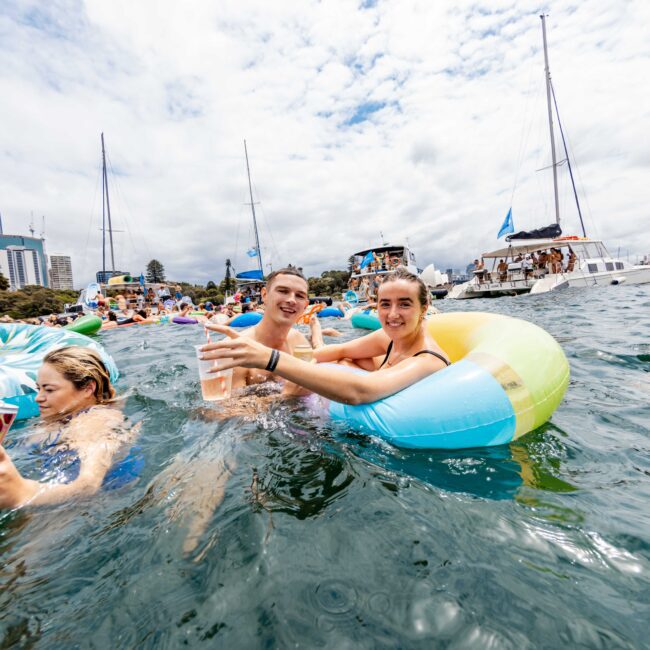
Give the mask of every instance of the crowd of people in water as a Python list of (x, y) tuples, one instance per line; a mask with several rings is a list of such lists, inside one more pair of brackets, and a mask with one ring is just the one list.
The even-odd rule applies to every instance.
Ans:
[(504, 282), (511, 280), (535, 278), (543, 277), (547, 274), (555, 274), (574, 271), (578, 259), (575, 253), (569, 246), (566, 257), (560, 248), (551, 248), (527, 254), (517, 254), (509, 263), (505, 258), (501, 258), (494, 269), (488, 270), (483, 259), (475, 259), (470, 269), (476, 277), (479, 283), (495, 281)]
[[(263, 316), (257, 325), (241, 332), (209, 319), (204, 324), (207, 331), (223, 335), (222, 340), (206, 343), (202, 349), (203, 358), (214, 361), (219, 370), (233, 369), (231, 403), (241, 399), (260, 383), (278, 381), (284, 396), (299, 396), (315, 393), (329, 399), (349, 404), (362, 404), (384, 399), (448, 366), (451, 360), (430, 335), (426, 326), (429, 292), (423, 281), (401, 266), (385, 276), (376, 291), (377, 313), (382, 328), (362, 337), (336, 344), (326, 344), (318, 317), (310, 317), (307, 334), (296, 326), (309, 305), (308, 283), (300, 271), (290, 266), (270, 274), (260, 296), (264, 303)], [(72, 346), (47, 353), (38, 374), (36, 399), (42, 422), (35, 443), (42, 455), (58, 459), (59, 467), (67, 468), (58, 478), (39, 481), (25, 478), (15, 466), (6, 450), (0, 445), (0, 508), (16, 508), (31, 505), (45, 505), (95, 493), (112, 481), (128, 476), (129, 460), (138, 431), (126, 421), (106, 367), (99, 354), (90, 349)], [(222, 497), (226, 473), (212, 482), (218, 487), (213, 499), (203, 498), (208, 508), (214, 509)], [(208, 519), (203, 513), (200, 525), (192, 527), (192, 538), (195, 542)], [(242, 296), (226, 309), (256, 304)], [(365, 373), (342, 372), (337, 365), (363, 369)], [(164, 309), (167, 297), (155, 295), (155, 305)], [(311, 350), (311, 360), (297, 353), (298, 348)], [(145, 319), (153, 306), (141, 305)], [(102, 306), (107, 315), (113, 311), (108, 304)], [(202, 308), (209, 314), (208, 304)]]

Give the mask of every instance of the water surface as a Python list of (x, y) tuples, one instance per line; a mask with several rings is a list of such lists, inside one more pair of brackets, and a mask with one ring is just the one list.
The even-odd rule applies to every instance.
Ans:
[[(648, 647), (650, 588), (650, 344), (650, 288), (623, 286), (596, 290), (572, 290), (540, 296), (436, 303), (442, 311), (487, 310), (524, 318), (542, 325), (560, 341), (570, 361), (572, 376), (566, 399), (548, 424), (507, 447), (455, 451), (406, 452), (316, 418), (304, 403), (266, 396), (264, 409), (247, 401), (241, 413), (222, 419), (201, 401), (192, 347), (203, 340), (200, 329), (189, 326), (132, 327), (101, 333), (100, 339), (123, 372), (117, 388), (127, 395), (125, 410), (132, 420), (143, 423), (140, 442), (146, 463), (143, 475), (131, 486), (46, 510), (0, 517), (0, 647), (178, 647), (182, 645), (231, 648), (633, 648)], [(26, 473), (31, 462), (21, 442), (33, 422), (12, 431), (11, 454)], [(205, 531), (187, 545), (193, 520), (207, 511)], [(228, 475), (223, 499), (213, 512), (205, 506), (219, 494), (215, 486)], [(348, 337), (359, 335), (346, 323), (332, 322)]]

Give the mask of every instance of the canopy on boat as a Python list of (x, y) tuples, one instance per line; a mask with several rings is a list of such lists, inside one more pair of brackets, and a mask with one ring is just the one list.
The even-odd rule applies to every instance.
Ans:
[(482, 254), (482, 258), (487, 259), (512, 257), (518, 254), (526, 254), (554, 248), (559, 248), (567, 246), (573, 246), (586, 243), (602, 243), (598, 240), (574, 237), (568, 237), (557, 239), (547, 239), (525, 240), (521, 242), (511, 242), (508, 246)]
[(245, 271), (240, 273), (236, 274), (236, 280), (252, 280), (263, 281), (264, 279), (263, 274), (261, 270), (256, 269), (256, 270)]

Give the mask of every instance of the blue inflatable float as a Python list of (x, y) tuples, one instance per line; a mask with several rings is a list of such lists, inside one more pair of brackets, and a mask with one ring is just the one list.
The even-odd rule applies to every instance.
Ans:
[(258, 312), (247, 312), (236, 317), (230, 322), (229, 326), (241, 328), (256, 325), (262, 320), (262, 314)]

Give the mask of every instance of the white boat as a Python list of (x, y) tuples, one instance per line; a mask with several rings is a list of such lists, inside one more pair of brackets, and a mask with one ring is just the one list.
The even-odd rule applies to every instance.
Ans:
[[(567, 149), (550, 76), (546, 38), (545, 16), (541, 15), (542, 25), (548, 111), (554, 190), (556, 224), (542, 230), (555, 230), (561, 234), (557, 179), (557, 166), (566, 162), (570, 176), (584, 237), (556, 237), (541, 239), (530, 238), (533, 233), (522, 232), (506, 238), (508, 245), (483, 254), (480, 259), (488, 266), (492, 262), (491, 268), (477, 268), (468, 282), (454, 286), (447, 297), (454, 299), (461, 299), (543, 293), (569, 287), (585, 287), (627, 283), (636, 284), (650, 283), (650, 265), (632, 265), (628, 262), (611, 256), (602, 241), (588, 238), (585, 231)], [(556, 157), (552, 108), (554, 104), (564, 147), (565, 159), (557, 162)], [(558, 251), (563, 254), (564, 262), (538, 264), (531, 257), (552, 250)], [(567, 263), (572, 251), (575, 257), (571, 262)]]
[[(537, 294), (570, 287), (587, 287), (617, 284), (641, 284), (650, 282), (650, 265), (633, 265), (626, 261), (611, 256), (602, 241), (585, 238), (567, 238), (512, 241), (508, 246), (483, 254), (486, 268), (474, 271), (474, 276), (470, 281), (453, 287), (447, 297), (454, 299), (463, 299), (525, 294)], [(564, 258), (561, 269), (554, 273), (552, 265), (534, 265), (530, 258), (553, 249), (560, 251)], [(507, 270), (498, 271), (498, 265), (502, 260), (507, 266)], [(571, 251), (576, 255), (573, 264), (567, 264)]]
[(385, 242), (381, 245), (364, 249), (355, 253), (350, 257), (351, 273), (349, 284), (350, 288), (355, 291), (359, 302), (365, 302), (368, 298), (366, 287), (376, 275), (383, 276), (391, 273), (399, 266), (404, 266), (413, 274), (418, 275), (423, 271), (418, 268), (414, 253), (410, 249), (408, 243), (392, 245)]

